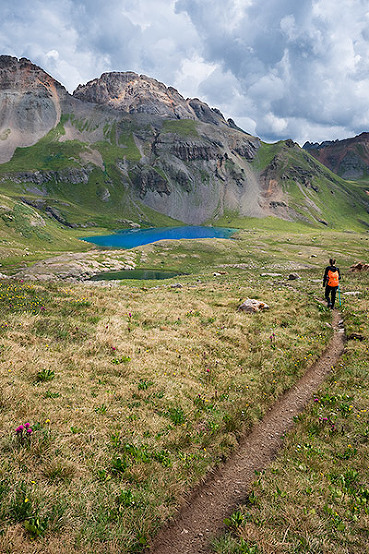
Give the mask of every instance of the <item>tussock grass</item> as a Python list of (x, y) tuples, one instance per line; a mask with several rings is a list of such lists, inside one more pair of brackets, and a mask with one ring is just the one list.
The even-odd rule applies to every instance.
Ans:
[[(161, 286), (156, 288), (105, 287), (89, 285), (2, 283), (0, 293), (3, 316), (0, 332), (1, 436), (1, 548), (5, 551), (33, 552), (36, 545), (42, 552), (57, 552), (62, 540), (63, 552), (138, 552), (163, 520), (173, 513), (181, 494), (200, 481), (208, 471), (229, 454), (242, 430), (249, 428), (322, 351), (330, 335), (326, 322), (329, 316), (312, 297), (298, 308), (299, 291), (283, 287), (277, 291), (267, 282), (258, 293), (271, 307), (270, 311), (252, 316), (236, 311), (241, 299), (254, 294), (255, 290), (236, 274), (184, 285), (182, 289)], [(21, 445), (15, 434), (15, 427), (27, 421), (33, 426), (32, 436)]]
[[(0, 464), (0, 551), (19, 552), (139, 552), (176, 508), (181, 495), (195, 485), (236, 446), (241, 432), (250, 428), (284, 390), (290, 386), (321, 353), (331, 335), (329, 311), (318, 301), (322, 298), (321, 275), (327, 250), (340, 259), (341, 270), (361, 259), (366, 237), (341, 234), (314, 235), (310, 232), (295, 234), (292, 226), (281, 235), (269, 230), (245, 229), (236, 241), (197, 241), (164, 242), (136, 249), (136, 263), (153, 267), (172, 266), (191, 274), (175, 278), (183, 288), (172, 288), (169, 284), (131, 282), (127, 285), (0, 282), (0, 411), (1, 415)], [(269, 311), (251, 316), (236, 310), (245, 297), (259, 298), (271, 306)], [(347, 325), (353, 328), (364, 318), (358, 298), (348, 296), (345, 303)], [(29, 421), (34, 432), (21, 442), (14, 429)], [(297, 267), (302, 279), (288, 282), (287, 275)], [(281, 277), (260, 277), (263, 271), (281, 271)], [(347, 287), (352, 289), (357, 284), (347, 276)], [(213, 271), (222, 271), (221, 275), (213, 277)], [(231, 534), (226, 541), (236, 541)]]
[(369, 456), (368, 440), (369, 434), (369, 397), (367, 381), (369, 324), (368, 320), (369, 298), (369, 276), (365, 274), (351, 275), (346, 279), (354, 291), (360, 292), (359, 296), (349, 296), (345, 298), (343, 310), (347, 336), (359, 335), (359, 339), (349, 338), (344, 356), (333, 370), (329, 379), (317, 393), (306, 412), (299, 417), (295, 429), (286, 436), (284, 450), (271, 467), (257, 476), (249, 496), (249, 502), (240, 508), (237, 526), (214, 544), (214, 552), (252, 553), (328, 552), (357, 554), (369, 551), (369, 483), (368, 478)]

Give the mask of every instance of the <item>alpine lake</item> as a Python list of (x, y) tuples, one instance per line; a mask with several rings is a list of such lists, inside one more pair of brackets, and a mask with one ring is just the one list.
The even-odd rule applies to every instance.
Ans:
[[(83, 240), (105, 248), (115, 248), (130, 249), (163, 240), (170, 240), (193, 239), (216, 238), (231, 239), (237, 229), (230, 228), (199, 226), (181, 226), (177, 227), (168, 227), (141, 229), (125, 229), (109, 235), (100, 235), (88, 237), (84, 237)], [(108, 280), (122, 280), (126, 279), (145, 280), (158, 280), (169, 279), (184, 273), (174, 271), (153, 269), (134, 269), (132, 270), (127, 270), (104, 272), (94, 276), (90, 279), (95, 281)]]

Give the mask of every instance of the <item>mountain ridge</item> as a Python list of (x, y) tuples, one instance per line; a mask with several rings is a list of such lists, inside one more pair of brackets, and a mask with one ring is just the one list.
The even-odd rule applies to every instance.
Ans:
[(369, 132), (362, 132), (359, 135), (340, 140), (328, 141), (317, 143), (306, 142), (302, 147), (332, 171), (343, 178), (348, 179), (356, 180), (369, 177)]
[(0, 191), (37, 210), (45, 217), (53, 217), (57, 223), (67, 229), (94, 226), (112, 229), (134, 222), (143, 225), (170, 224), (180, 221), (189, 224), (226, 223), (238, 218), (274, 216), (292, 221), (297, 220), (311, 224), (328, 226), (349, 225), (352, 217), (355, 226), (369, 225), (367, 218), (368, 202), (363, 190), (348, 185), (333, 174), (290, 139), (269, 145), (238, 128), (232, 120), (226, 121), (221, 112), (196, 99), (186, 99), (175, 89), (151, 78), (131, 72), (104, 73), (98, 78), (78, 87), (72, 95), (57, 81), (29, 60), (0, 55)]

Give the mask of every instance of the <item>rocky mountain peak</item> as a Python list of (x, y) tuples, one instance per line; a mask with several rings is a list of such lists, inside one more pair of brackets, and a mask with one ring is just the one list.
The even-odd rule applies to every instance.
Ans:
[(65, 89), (61, 84), (39, 67), (26, 58), (18, 58), (6, 55), (0, 55), (0, 90), (3, 91), (9, 89), (12, 91), (17, 90), (20, 92), (27, 91), (33, 91), (38, 90), (39, 94), (43, 92), (46, 96), (50, 96), (50, 88), (52, 87), (66, 93)]
[(127, 71), (128, 72), (111, 72), (102, 74), (100, 78), (93, 79), (84, 85), (79, 85), (72, 95), (80, 100), (108, 106), (129, 113), (143, 113), (170, 118), (199, 120), (204, 122), (218, 125), (227, 123), (219, 110), (210, 108), (207, 104), (197, 99), (185, 99), (174, 87), (169, 87), (153, 78)]
[(60, 121), (61, 110), (61, 100), (69, 95), (63, 86), (38, 66), (25, 58), (19, 58), (3, 55), (0, 58), (0, 138), (1, 142), (0, 157), (0, 163), (9, 160), (17, 147), (28, 146), (35, 143)]

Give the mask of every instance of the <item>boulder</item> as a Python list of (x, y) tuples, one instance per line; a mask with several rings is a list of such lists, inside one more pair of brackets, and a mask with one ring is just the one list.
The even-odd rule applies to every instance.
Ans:
[(248, 298), (239, 306), (238, 311), (244, 311), (248, 313), (254, 313), (262, 311), (269, 309), (269, 306), (264, 302), (254, 299), (250, 299)]
[(296, 280), (300, 279), (300, 276), (296, 273), (291, 273), (290, 275), (289, 273), (288, 280)]

